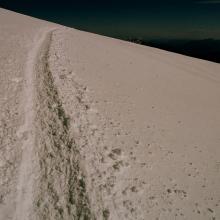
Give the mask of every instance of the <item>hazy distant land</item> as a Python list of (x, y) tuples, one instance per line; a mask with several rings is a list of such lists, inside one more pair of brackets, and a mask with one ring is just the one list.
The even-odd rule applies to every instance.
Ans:
[(125, 40), (133, 42), (138, 44), (155, 47), (158, 48), (173, 52), (179, 53), (185, 55), (193, 57), (207, 60), (215, 62), (220, 63), (220, 40), (210, 39), (197, 40), (181, 39), (159, 39), (145, 40), (141, 38), (124, 38)]

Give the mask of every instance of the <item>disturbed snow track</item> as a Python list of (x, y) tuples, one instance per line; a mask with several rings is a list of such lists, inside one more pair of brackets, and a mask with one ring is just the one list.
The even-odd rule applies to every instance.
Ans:
[(15, 215), (15, 219), (93, 219), (90, 209), (88, 198), (86, 193), (84, 177), (79, 165), (80, 157), (73, 139), (69, 131), (69, 120), (62, 105), (58, 92), (56, 88), (48, 60), (53, 31), (49, 31), (38, 43), (38, 49), (33, 53), (37, 57), (29, 57), (33, 59), (28, 64), (26, 77), (27, 85), (25, 90), (27, 103), (26, 108), (27, 113), (24, 127), (22, 132), (28, 132), (27, 137), (23, 144), (23, 154), (20, 168), (17, 201), (17, 206)]
[(67, 220), (98, 219), (102, 220), (113, 219), (143, 219), (140, 206), (132, 201), (130, 194), (125, 192), (131, 188), (138, 197), (138, 192), (135, 187), (139, 185), (138, 180), (134, 183), (133, 178), (129, 177), (128, 173), (132, 164), (131, 159), (127, 152), (127, 144), (132, 143), (137, 143), (136, 139), (128, 138), (128, 133), (124, 131), (118, 122), (104, 116), (99, 112), (96, 105), (97, 101), (91, 94), (89, 88), (83, 84), (75, 73), (74, 68), (75, 61), (70, 61), (66, 55), (63, 40), (69, 30), (64, 28), (43, 33), (41, 38), (34, 43), (35, 47), (30, 53), (27, 64), (24, 89), (24, 108), (25, 122), (19, 132), (23, 140), (22, 158), (18, 177), (15, 219), (20, 220), (59, 220), (63, 219)]

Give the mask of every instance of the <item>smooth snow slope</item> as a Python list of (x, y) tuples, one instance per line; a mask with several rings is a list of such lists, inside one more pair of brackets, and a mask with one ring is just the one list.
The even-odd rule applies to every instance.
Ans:
[(79, 31), (0, 9), (0, 165), (0, 220), (15, 219), (21, 220), (34, 219), (136, 219), (140, 220), (157, 219), (163, 220), (178, 219), (220, 219), (220, 213), (220, 86), (220, 68), (219, 64), (192, 58), (156, 49)]

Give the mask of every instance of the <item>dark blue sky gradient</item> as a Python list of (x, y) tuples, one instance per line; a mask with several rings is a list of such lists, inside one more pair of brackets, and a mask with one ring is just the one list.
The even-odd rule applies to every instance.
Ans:
[(105, 35), (115, 37), (135, 37), (147, 39), (163, 38), (172, 39), (170, 38), (189, 39), (202, 39), (209, 38), (220, 39), (220, 0), (216, 1), (212, 0), (208, 1), (188, 0), (180, 1), (167, 0), (142, 1), (138, 0), (134, 1), (112, 0), (107, 1), (93, 0), (70, 1), (64, 0), (59, 1), (45, 0), (0, 0), (0, 6), (15, 11), (51, 21), (80, 29)]

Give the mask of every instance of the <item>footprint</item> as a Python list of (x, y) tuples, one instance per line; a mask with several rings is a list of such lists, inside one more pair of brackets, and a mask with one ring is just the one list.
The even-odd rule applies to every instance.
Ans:
[(11, 81), (17, 83), (21, 82), (22, 81), (22, 77), (14, 77), (16, 78), (12, 78)]

